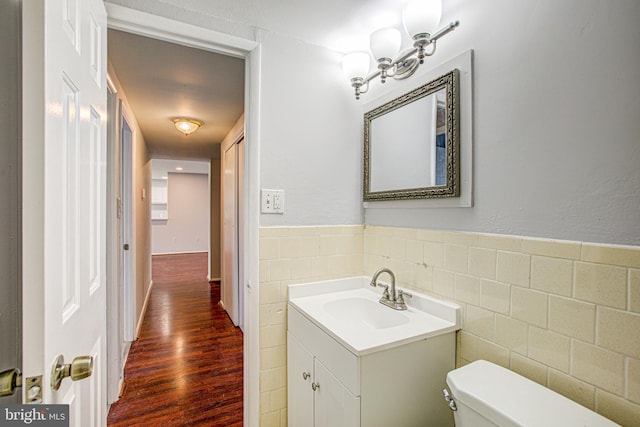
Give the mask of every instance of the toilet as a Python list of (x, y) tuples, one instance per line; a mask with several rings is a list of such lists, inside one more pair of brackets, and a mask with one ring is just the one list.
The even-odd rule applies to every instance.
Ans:
[(478, 360), (448, 373), (446, 380), (451, 395), (444, 389), (445, 398), (454, 412), (455, 427), (566, 427), (570, 426), (591, 427), (611, 427), (619, 425), (565, 397), (514, 372), (484, 360)]

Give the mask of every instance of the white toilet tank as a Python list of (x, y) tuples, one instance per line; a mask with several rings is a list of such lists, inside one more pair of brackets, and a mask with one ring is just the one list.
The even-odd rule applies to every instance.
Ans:
[(565, 397), (514, 372), (484, 360), (480, 360), (449, 372), (446, 381), (456, 408), (454, 415), (456, 427), (566, 427), (570, 426), (589, 427), (611, 427), (619, 425)]

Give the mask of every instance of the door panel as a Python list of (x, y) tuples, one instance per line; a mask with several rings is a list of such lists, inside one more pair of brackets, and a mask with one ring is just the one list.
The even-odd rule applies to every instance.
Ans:
[[(106, 376), (106, 241), (105, 230), (106, 182), (105, 177), (106, 143), (106, 14), (102, 0), (42, 0), (23, 2), (23, 258), (23, 293), (24, 355), (23, 370), (26, 376), (43, 375), (43, 403), (69, 403), (71, 426), (100, 426), (106, 424), (106, 390), (104, 380)], [(93, 373), (90, 378), (75, 382), (65, 378), (57, 391), (50, 387), (52, 366), (58, 355), (63, 355), (66, 364), (81, 355), (94, 356)]]

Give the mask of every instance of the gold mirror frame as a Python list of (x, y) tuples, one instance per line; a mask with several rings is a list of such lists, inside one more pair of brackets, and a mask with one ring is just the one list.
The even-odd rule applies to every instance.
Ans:
[[(388, 102), (364, 114), (364, 163), (363, 202), (397, 200), (460, 197), (460, 181), (459, 100), (459, 70), (455, 69), (414, 90)], [(370, 163), (371, 151), (371, 121), (383, 115), (437, 92), (445, 88), (446, 108), (446, 184), (439, 186), (378, 191), (371, 191), (370, 182), (371, 167)], [(389, 165), (393, 167), (401, 167), (401, 165)]]

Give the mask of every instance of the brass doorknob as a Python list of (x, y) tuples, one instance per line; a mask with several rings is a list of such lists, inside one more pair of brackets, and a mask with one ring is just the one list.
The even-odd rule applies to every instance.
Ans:
[(64, 356), (59, 355), (53, 365), (51, 376), (51, 386), (52, 390), (59, 390), (61, 383), (64, 378), (69, 377), (74, 381), (77, 381), (91, 376), (93, 368), (93, 356), (79, 356), (74, 359), (71, 364), (64, 364)]
[(15, 389), (22, 386), (22, 375), (19, 369), (10, 369), (0, 373), (0, 397), (13, 395)]

